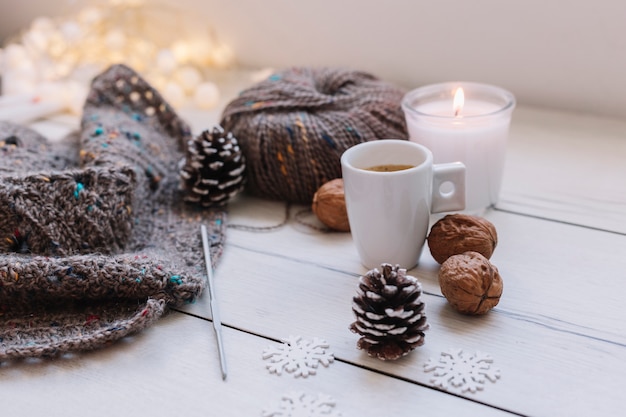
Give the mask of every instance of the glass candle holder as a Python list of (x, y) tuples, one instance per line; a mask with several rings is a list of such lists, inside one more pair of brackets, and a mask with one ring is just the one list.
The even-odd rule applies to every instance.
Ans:
[(466, 82), (450, 82), (424, 86), (408, 92), (403, 98), (402, 105), (407, 124), (410, 140), (423, 145), (432, 151), (435, 163), (462, 162), (466, 167), (466, 213), (480, 215), (488, 208), (497, 203), (501, 186), (510, 122), (516, 102), (513, 94), (501, 88), (485, 84)]

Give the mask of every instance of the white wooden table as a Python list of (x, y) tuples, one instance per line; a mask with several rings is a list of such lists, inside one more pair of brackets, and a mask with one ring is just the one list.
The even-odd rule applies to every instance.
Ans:
[[(367, 271), (360, 265), (349, 233), (321, 233), (296, 222), (293, 214), (307, 207), (292, 207), (290, 223), (275, 231), (263, 233), (229, 229), (224, 254), (215, 273), (216, 293), (224, 327), (224, 342), (229, 370), (227, 381), (222, 381), (207, 296), (180, 312), (174, 312), (143, 332), (103, 350), (51, 360), (33, 360), (0, 364), (0, 416), (261, 416), (264, 409), (278, 417), (282, 395), (299, 390), (314, 398), (323, 393), (337, 401), (331, 415), (356, 416), (616, 416), (625, 414), (626, 349), (626, 122), (520, 106), (514, 113), (500, 204), (484, 216), (496, 225), (500, 240), (491, 261), (498, 266), (504, 281), (504, 293), (498, 306), (484, 317), (465, 317), (452, 310), (438, 288), (437, 265), (425, 249), (418, 267), (409, 272), (422, 281), (429, 324), (425, 344), (397, 362), (381, 362), (356, 349), (357, 336), (347, 329), (354, 318), (350, 307), (360, 275)], [(450, 349), (461, 349), (468, 354), (480, 351), (490, 354), (501, 376), (495, 383), (487, 380), (478, 392), (435, 388), (424, 362)], [(291, 335), (325, 339), (336, 360), (327, 367), (320, 365), (316, 374), (305, 378), (269, 373), (262, 352)], [(231, 203), (229, 223), (268, 227), (281, 222), (285, 209), (284, 203), (242, 196)], [(57, 116), (31, 125), (51, 137), (60, 137), (77, 126), (75, 117)], [(182, 112), (197, 132), (217, 122), (220, 109), (210, 112)], [(236, 93), (235, 87), (223, 90), (226, 99)]]

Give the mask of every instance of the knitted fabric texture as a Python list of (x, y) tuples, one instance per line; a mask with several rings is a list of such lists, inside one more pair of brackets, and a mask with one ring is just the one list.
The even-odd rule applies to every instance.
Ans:
[(184, 145), (190, 137), (190, 130), (156, 91), (128, 67), (117, 64), (94, 79), (84, 109), (80, 132), (59, 143), (50, 143), (32, 130), (0, 121), (0, 359), (43, 356), (97, 348), (144, 328), (160, 317), (170, 307), (191, 302), (200, 295), (206, 279), (199, 224), (206, 224), (210, 234), (213, 265), (222, 253), (226, 215), (223, 209), (201, 210), (184, 204), (180, 189), (177, 165), (183, 155)]
[(361, 142), (379, 139), (408, 139), (405, 120), (401, 107), (404, 91), (363, 72), (332, 68), (292, 68), (276, 74), (244, 91), (226, 107), (222, 115), (221, 125), (237, 137), (247, 161), (249, 191), (259, 196), (299, 203), (310, 204), (317, 189), (329, 180), (341, 177), (340, 156), (347, 148)]

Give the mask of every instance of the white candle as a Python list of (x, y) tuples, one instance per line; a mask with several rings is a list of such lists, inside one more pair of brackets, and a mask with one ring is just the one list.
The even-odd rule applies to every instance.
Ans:
[[(483, 84), (473, 83), (442, 83), (419, 88), (406, 94), (402, 104), (405, 113), (410, 139), (427, 147), (432, 151), (435, 163), (442, 163), (460, 161), (466, 165), (466, 213), (482, 214), (484, 210), (497, 202), (500, 189), (505, 157), (509, 126), (512, 112), (515, 106), (515, 100), (512, 94), (499, 88)], [(464, 100), (458, 98), (462, 91)], [(458, 91), (457, 100), (453, 99)]]

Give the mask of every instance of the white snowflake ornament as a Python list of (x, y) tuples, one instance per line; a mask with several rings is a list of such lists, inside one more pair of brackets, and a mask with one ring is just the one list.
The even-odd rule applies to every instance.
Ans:
[(431, 358), (424, 365), (425, 372), (434, 372), (430, 381), (436, 386), (448, 391), (451, 386), (464, 392), (468, 391), (474, 393), (478, 390), (482, 390), (487, 379), (495, 383), (500, 377), (500, 370), (490, 368), (493, 361), (490, 355), (480, 352), (469, 354), (464, 353), (462, 349), (450, 349), (446, 352), (442, 352), (437, 362)]
[(318, 338), (314, 338), (311, 340), (303, 340), (301, 336), (290, 336), (286, 339), (282, 340), (283, 344), (275, 347), (268, 347), (263, 353), (263, 359), (269, 362), (266, 367), (270, 372), (281, 376), (283, 369), (289, 373), (293, 373), (295, 377), (314, 375), (319, 364), (327, 366), (334, 361), (334, 357), (333, 353), (325, 351), (329, 346), (327, 342)]
[(275, 410), (269, 411), (263, 410), (262, 417), (316, 417), (321, 416), (342, 417), (341, 413), (334, 409), (336, 403), (330, 396), (323, 394), (311, 395), (301, 392), (292, 392), (282, 396), (280, 403)]

